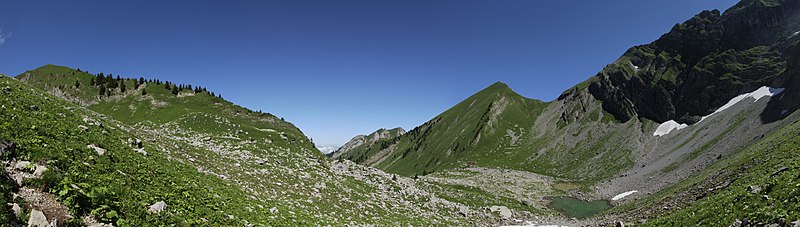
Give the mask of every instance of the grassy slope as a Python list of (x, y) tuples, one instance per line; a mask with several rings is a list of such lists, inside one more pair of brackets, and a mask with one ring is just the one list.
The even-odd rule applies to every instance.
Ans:
[[(125, 141), (134, 136), (106, 121), (103, 128), (93, 127), (84, 133), (78, 126), (87, 124), (82, 120), (87, 117), (97, 119), (92, 113), (72, 104), (50, 96), (10, 78), (1, 77), (0, 86), (9, 87), (11, 92), (2, 92), (3, 105), (0, 114), (7, 121), (0, 122), (0, 138), (17, 143), (19, 149), (9, 159), (29, 160), (49, 166), (49, 186), (44, 188), (57, 195), (62, 202), (80, 217), (92, 213), (121, 225), (135, 225), (163, 223), (180, 223), (187, 224), (198, 223), (202, 217), (213, 223), (228, 225), (240, 225), (242, 220), (228, 219), (227, 214), (268, 223), (279, 224), (280, 220), (275, 221), (246, 212), (243, 208), (248, 200), (240, 187), (197, 172), (195, 167), (173, 160), (160, 152), (150, 152), (147, 157), (137, 153)], [(169, 215), (147, 215), (146, 205), (165, 200), (173, 213)], [(87, 148), (87, 144), (94, 144), (107, 150), (106, 154), (102, 156)], [(152, 151), (160, 148), (145, 142), (145, 149)], [(33, 110), (30, 106), (36, 106), (39, 110)]]
[(401, 136), (395, 152), (379, 166), (387, 171), (409, 176), (411, 175), (427, 173), (440, 169), (461, 166), (471, 161), (475, 161), (487, 166), (498, 165), (502, 161), (488, 162), (479, 155), (485, 152), (496, 152), (501, 143), (508, 143), (509, 138), (503, 138), (509, 129), (518, 134), (524, 133), (523, 125), (529, 125), (545, 105), (543, 102), (522, 97), (511, 90), (506, 84), (496, 83), (491, 86), (466, 99), (428, 122)]
[[(382, 147), (396, 143), (396, 148), (378, 167), (389, 172), (410, 176), (427, 174), (439, 170), (469, 165), (524, 170), (547, 175), (560, 177), (589, 184), (610, 177), (632, 165), (629, 147), (622, 145), (633, 134), (640, 135), (642, 130), (636, 120), (622, 125), (600, 108), (600, 103), (585, 94), (573, 101), (559, 101), (567, 107), (558, 107), (556, 103), (547, 103), (522, 97), (502, 83), (497, 83), (473, 95), (431, 120), (395, 140), (387, 141)], [(542, 116), (545, 111), (562, 108), (565, 112), (576, 113), (575, 118), (563, 119), (557, 116)], [(379, 149), (363, 150), (363, 152), (343, 157), (358, 162), (370, 158), (364, 158), (378, 153)], [(571, 141), (580, 141), (576, 145)]]
[[(4, 82), (14, 87), (14, 112), (3, 118), (24, 120), (25, 124), (4, 124), (2, 138), (17, 142), (23, 147), (18, 158), (57, 164), (54, 173), (65, 177), (56, 179), (54, 187), (45, 189), (58, 195), (62, 202), (72, 207), (73, 195), (97, 189), (100, 184), (114, 195), (104, 202), (81, 206), (91, 210), (108, 206), (94, 213), (101, 216), (113, 209), (119, 216), (108, 220), (123, 225), (138, 225), (142, 223), (169, 223), (229, 225), (240, 225), (247, 222), (268, 225), (285, 225), (339, 223), (366, 223), (392, 225), (403, 223), (451, 223), (462, 220), (440, 208), (419, 205), (427, 202), (410, 194), (387, 200), (376, 186), (355, 178), (331, 173), (329, 162), (295, 127), (268, 114), (256, 113), (203, 93), (188, 97), (185, 92), (177, 97), (160, 85), (145, 84), (141, 88), (147, 89), (146, 97), (130, 88), (128, 94), (99, 98), (87, 107), (105, 115), (98, 115), (12, 79), (3, 78)], [(92, 100), (98, 90), (94, 87), (81, 85), (79, 90), (70, 86), (76, 79), (88, 81), (92, 76), (68, 68), (49, 65), (18, 76), (32, 85), (63, 96)], [(107, 130), (90, 131), (85, 136), (77, 129), (84, 115), (103, 120)], [(146, 214), (144, 206), (160, 200), (167, 201), (169, 214), (161, 217)], [(139, 138), (145, 141), (146, 158), (124, 143), (129, 138)], [(96, 144), (108, 150), (109, 155), (98, 157), (86, 148), (86, 144)], [(36, 104), (42, 109), (29, 115), (24, 108)], [(102, 161), (102, 165), (83, 168), (82, 162), (94, 163)], [(76, 217), (92, 212), (75, 208)], [(82, 190), (65, 188), (75, 182)], [(436, 212), (438, 216), (422, 216)]]
[[(192, 95), (181, 97), (174, 95), (163, 84), (147, 83), (134, 90), (134, 80), (125, 80), (128, 90), (124, 97), (104, 97), (99, 95), (99, 87), (90, 85), (90, 81), (95, 75), (78, 71), (67, 67), (51, 65), (46, 65), (39, 68), (20, 74), (17, 78), (25, 77), (25, 82), (48, 91), (55, 89), (61, 90), (69, 96), (76, 97), (83, 100), (100, 100), (88, 106), (93, 110), (111, 116), (117, 120), (130, 125), (147, 122), (159, 125), (180, 119), (192, 113), (203, 113), (211, 115), (226, 116), (231, 123), (248, 125), (253, 127), (244, 129), (248, 133), (265, 134), (256, 129), (271, 129), (286, 133), (287, 137), (295, 141), (303, 147), (315, 149), (313, 145), (300, 130), (293, 125), (267, 113), (258, 113), (213, 96), (206, 92), (196, 94), (188, 90), (182, 91), (181, 95)], [(223, 129), (216, 128), (203, 124), (189, 123), (205, 132), (218, 132)], [(76, 80), (82, 85), (77, 88), (73, 86)], [(146, 90), (147, 95), (141, 96), (141, 90)], [(111, 94), (121, 94), (118, 90)]]

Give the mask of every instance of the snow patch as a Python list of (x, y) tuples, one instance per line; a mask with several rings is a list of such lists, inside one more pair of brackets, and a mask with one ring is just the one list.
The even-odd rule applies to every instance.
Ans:
[(752, 92), (743, 94), (742, 94), (733, 98), (727, 103), (718, 109), (714, 112), (706, 116), (703, 116), (700, 121), (702, 121), (707, 118), (717, 113), (719, 113), (731, 107), (741, 101), (747, 98), (751, 98), (756, 99), (752, 102), (755, 102), (764, 97), (768, 96), (772, 96), (776, 95), (780, 93), (785, 89), (781, 88), (772, 88), (764, 86)]
[(799, 35), (800, 33), (800, 31), (798, 31), (794, 33), (793, 34), (793, 35), (789, 37), (793, 37)]
[(636, 70), (639, 70), (639, 66), (638, 66), (634, 64), (632, 63), (634, 62), (629, 62), (632, 67)]
[[(774, 96), (784, 91), (784, 88), (774, 88), (763, 86), (752, 92), (743, 94), (742, 94), (733, 98), (728, 102), (709, 115), (703, 116), (698, 123), (704, 120), (713, 115), (721, 112), (731, 107), (745, 99), (749, 98), (753, 98), (755, 102), (759, 100), (764, 97), (770, 96)], [(659, 126), (653, 134), (655, 136), (661, 136), (669, 134), (672, 130), (680, 130), (689, 126), (686, 124), (680, 124), (674, 121), (675, 120), (670, 120), (659, 125)]]
[(670, 120), (659, 125), (659, 126), (653, 134), (655, 136), (661, 136), (669, 134), (671, 131), (676, 130), (680, 130), (689, 126), (686, 124), (677, 123), (676, 121), (672, 120)]
[(633, 190), (631, 191), (625, 192), (617, 195), (612, 198), (611, 200), (615, 201), (621, 199), (634, 193), (638, 192), (637, 190)]

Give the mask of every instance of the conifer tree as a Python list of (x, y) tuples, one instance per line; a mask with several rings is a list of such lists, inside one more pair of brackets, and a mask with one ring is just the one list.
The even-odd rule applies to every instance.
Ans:
[(146, 89), (142, 89), (141, 95), (144, 96), (147, 94)]
[(126, 86), (124, 81), (120, 81), (119, 84), (121, 85), (119, 85), (121, 92), (124, 92), (122, 93), (126, 92)]
[(172, 93), (172, 94), (176, 95), (180, 92), (179, 91), (177, 86), (173, 86)]
[(79, 88), (80, 87), (80, 83), (77, 79), (75, 83), (75, 88)]
[(99, 73), (97, 76), (96, 84), (99, 85), (101, 85), (105, 83), (105, 79), (103, 73)]
[(105, 94), (106, 92), (106, 88), (104, 84), (100, 84), (99, 91), (100, 89), (100, 93), (99, 93), (101, 96)]

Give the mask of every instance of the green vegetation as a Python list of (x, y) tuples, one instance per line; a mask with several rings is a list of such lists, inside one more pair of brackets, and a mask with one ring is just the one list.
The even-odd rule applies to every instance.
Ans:
[[(17, 144), (16, 151), (3, 159), (30, 160), (35, 163), (46, 164), (49, 169), (39, 186), (55, 195), (78, 217), (91, 214), (103, 220), (123, 226), (162, 223), (201, 223), (201, 218), (211, 222), (232, 225), (242, 224), (241, 220), (228, 219), (226, 213), (256, 221), (275, 222), (243, 212), (243, 207), (253, 204), (238, 186), (222, 182), (197, 172), (196, 167), (172, 160), (160, 152), (151, 152), (146, 156), (135, 152), (132, 147), (122, 142), (135, 137), (107, 121), (102, 121), (102, 127), (96, 126), (85, 131), (78, 126), (85, 123), (83, 118), (93, 118), (91, 113), (57, 98), (44, 95), (36, 90), (6, 77), (1, 77), (0, 86), (9, 88), (7, 92), (1, 92), (4, 105), (0, 112), (1, 118), (10, 120), (0, 122), (0, 137)], [(161, 200), (166, 201), (173, 213), (169, 215), (147, 215), (146, 206)], [(92, 145), (106, 149), (105, 155), (100, 155), (86, 145)], [(161, 149), (155, 145), (147, 142), (144, 149), (153, 151)], [(9, 190), (4, 182), (2, 190)]]
[[(0, 117), (11, 120), (0, 123), (0, 137), (17, 145), (17, 153), (2, 158), (6, 160), (26, 160), (49, 167), (42, 177), (26, 180), (25, 187), (37, 188), (55, 195), (59, 202), (70, 208), (69, 212), (74, 218), (69, 223), (80, 224), (83, 216), (93, 216), (96, 220), (121, 226), (164, 225), (216, 225), (233, 226), (251, 224), (273, 226), (349, 223), (366, 223), (387, 225), (436, 223), (449, 225), (463, 221), (446, 213), (431, 217), (419, 216), (430, 211), (415, 204), (426, 202), (407, 195), (388, 200), (378, 196), (381, 189), (361, 179), (335, 174), (331, 170), (330, 163), (296, 127), (271, 114), (246, 109), (226, 101), (201, 87), (150, 80), (106, 76), (101, 77), (65, 67), (48, 65), (18, 76), (19, 81), (5, 77), (0, 78), (0, 88), (8, 86), (9, 92), (0, 91), (3, 102)], [(156, 214), (147, 212), (148, 206), (162, 200), (167, 204), (166, 211)], [(108, 85), (115, 80), (117, 88), (106, 88), (106, 95), (99, 96), (100, 88)], [(4, 193), (14, 188), (3, 181), (0, 187)], [(8, 210), (2, 209), (0, 216), (8, 216)], [(103, 154), (98, 153), (94, 146), (104, 150)], [(127, 83), (125, 93), (120, 83)], [(391, 211), (379, 207), (392, 206)]]

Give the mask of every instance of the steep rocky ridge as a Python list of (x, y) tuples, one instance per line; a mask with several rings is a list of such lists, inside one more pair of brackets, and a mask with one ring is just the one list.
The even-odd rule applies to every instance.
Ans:
[(592, 95), (603, 102), (603, 108), (621, 121), (627, 121), (637, 116), (658, 122), (676, 120), (681, 123), (696, 123), (700, 116), (707, 115), (736, 95), (754, 90), (762, 86), (774, 86), (781, 87), (786, 79), (787, 59), (791, 51), (785, 48), (787, 42), (792, 42), (791, 36), (800, 29), (800, 2), (789, 0), (773, 1), (750, 0), (741, 2), (722, 14), (716, 10), (702, 12), (684, 23), (676, 25), (673, 29), (651, 44), (633, 47), (617, 60), (585, 83)]
[(338, 149), (327, 155), (333, 159), (339, 159), (343, 156), (348, 157), (343, 159), (355, 160), (358, 162), (364, 161), (363, 158), (372, 156), (374, 152), (380, 152), (390, 148), (389, 147), (397, 137), (401, 136), (407, 132), (403, 129), (398, 127), (393, 129), (380, 129), (368, 135), (357, 135)]

